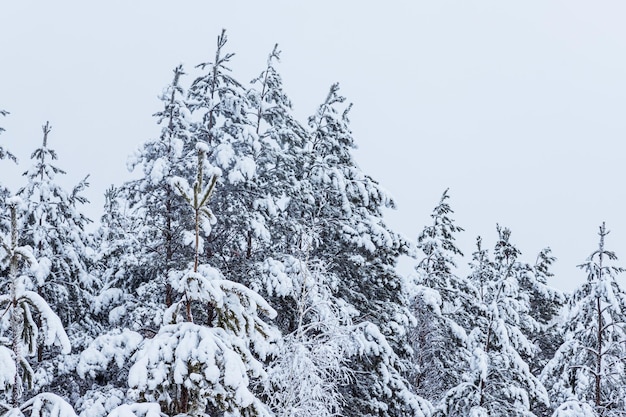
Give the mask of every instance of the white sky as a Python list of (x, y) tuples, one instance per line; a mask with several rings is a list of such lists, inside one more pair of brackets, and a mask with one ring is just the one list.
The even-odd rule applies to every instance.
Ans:
[[(301, 122), (315, 110), (334, 81), (340, 82), (343, 94), (354, 104), (351, 116), (360, 166), (393, 193), (400, 208), (387, 216), (388, 224), (412, 239), (418, 235), (443, 191), (449, 187), (458, 224), (467, 230), (458, 240), (468, 263), (479, 233), (490, 246), (496, 237), (495, 223), (512, 228), (512, 238), (530, 263), (542, 247), (551, 246), (557, 258), (555, 286), (568, 290), (584, 280), (584, 274), (576, 268), (597, 245), (597, 228), (603, 220), (613, 232), (606, 244), (626, 259), (626, 198), (623, 182), (626, 124), (626, 5), (623, 1), (541, 0), (520, 1), (324, 1), (193, 1), (119, 0), (101, 2), (61, 1), (5, 1), (0, 7), (0, 107), (12, 113), (0, 122), (7, 130), (0, 139), (23, 162), (18, 171), (0, 164), (0, 181), (18, 187), (31, 151), (41, 143), (41, 126), (48, 119), (53, 126), (50, 143), (60, 154), (59, 166), (67, 171), (70, 185), (91, 173), (89, 217), (100, 217), (103, 190), (128, 178), (125, 163), (128, 155), (143, 141), (159, 134), (151, 114), (161, 108), (157, 96), (171, 79), (171, 70), (180, 62), (190, 67), (213, 59), (217, 34), (226, 27), (229, 37), (228, 49), (236, 54), (232, 66), (239, 81), (246, 82), (260, 73), (275, 42), (283, 49), (281, 72)], [(407, 272), (415, 261), (402, 262)]]

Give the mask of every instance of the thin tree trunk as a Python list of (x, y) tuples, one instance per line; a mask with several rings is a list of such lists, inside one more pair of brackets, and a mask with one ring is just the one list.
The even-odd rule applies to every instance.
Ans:
[[(597, 326), (597, 355), (595, 379), (595, 402), (597, 407), (601, 407), (601, 383), (602, 361), (602, 326), (603, 328), (601, 302), (599, 295), (596, 298), (596, 304), (598, 320)], [(599, 268), (598, 279), (600, 283), (602, 280), (603, 261), (604, 243), (604, 222), (601, 228), (601, 234), (599, 256)]]
[(598, 319), (597, 340), (598, 338), (597, 355), (596, 369), (595, 378), (595, 398), (596, 406), (600, 408), (601, 402), (601, 383), (602, 361), (602, 315), (600, 297), (596, 297)]
[(9, 271), (11, 290), (12, 304), (11, 320), (12, 342), (12, 348), (17, 368), (14, 378), (14, 383), (12, 389), (12, 404), (14, 408), (18, 408), (21, 395), (22, 383), (19, 369), (22, 358), (20, 339), (22, 332), (23, 323), (18, 313), (17, 290), (18, 262), (18, 255), (16, 250), (18, 244), (17, 221), (16, 206), (11, 206), (11, 245), (12, 253), (10, 261), (10, 271)]

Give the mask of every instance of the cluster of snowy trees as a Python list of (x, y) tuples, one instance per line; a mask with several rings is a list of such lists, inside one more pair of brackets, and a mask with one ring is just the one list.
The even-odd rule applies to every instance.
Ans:
[[(107, 189), (104, 213), (94, 232), (88, 232), (84, 210), (86, 178), (70, 190), (60, 186), (55, 177), (66, 173), (56, 165), (50, 125), (44, 125), (42, 145), (34, 151), (21, 188), (12, 192), (0, 183), (0, 415), (41, 417), (282, 416), (613, 416), (626, 415), (626, 295), (616, 281), (615, 255), (604, 247), (607, 231), (602, 224), (598, 248), (582, 266), (589, 278), (574, 294), (564, 294), (547, 285), (554, 259), (546, 248), (532, 265), (523, 261), (506, 228), (497, 226), (497, 245), (489, 251), (478, 238), (469, 276), (459, 274), (457, 264), (463, 255), (454, 238), (463, 229), (454, 223), (446, 191), (432, 214), (432, 221), (413, 243), (384, 224), (382, 209), (395, 206), (390, 196), (355, 163), (348, 117), (350, 109), (335, 84), (305, 125), (294, 118), (278, 72), (279, 50), (274, 48), (259, 76), (244, 85), (231, 76), (226, 34), (219, 35), (214, 60), (195, 67), (191, 76), (178, 66), (162, 96), (163, 109), (155, 115), (162, 134), (142, 144), (128, 163), (137, 178)], [(405, 254), (416, 257), (416, 274), (409, 278), (396, 272), (396, 260)], [(0, 163), (17, 163), (10, 151), (0, 145)]]

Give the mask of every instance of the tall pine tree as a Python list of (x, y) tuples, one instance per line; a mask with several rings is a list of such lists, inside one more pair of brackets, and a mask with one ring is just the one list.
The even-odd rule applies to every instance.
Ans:
[(608, 250), (605, 245), (605, 239), (609, 232), (603, 223), (599, 229), (599, 246), (580, 267), (588, 274), (586, 282), (577, 288), (569, 302), (564, 322), (565, 340), (543, 371), (542, 380), (549, 387), (555, 406), (572, 398), (590, 404), (599, 416), (610, 416), (623, 415), (626, 411), (626, 294), (616, 281), (617, 274), (624, 271), (623, 268), (611, 265), (617, 258), (614, 252)]
[(475, 416), (535, 416), (531, 409), (536, 402), (548, 405), (548, 397), (545, 389), (539, 380), (532, 374), (525, 358), (532, 357), (537, 347), (525, 336), (523, 329), (533, 326), (534, 320), (529, 314), (529, 303), (520, 286), (521, 275), (525, 273), (527, 266), (518, 260), (520, 252), (510, 241), (510, 230), (498, 227), (498, 240), (494, 249), (494, 260), (490, 259), (487, 250), (483, 249), (479, 237), (476, 251), (473, 256), (472, 273), (471, 277), (480, 294), (481, 312), (476, 318), (475, 326), (468, 336), (468, 346), (472, 354), (463, 382), (450, 390), (443, 401), (442, 414), (452, 416), (470, 415)]
[[(135, 243), (140, 248), (137, 252), (138, 262), (110, 272), (109, 276), (125, 276), (118, 280), (121, 290), (134, 296), (133, 302), (127, 302), (128, 312), (127, 324), (134, 329), (158, 327), (163, 310), (172, 303), (172, 290), (167, 280), (169, 271), (183, 267), (191, 252), (182, 237), (185, 230), (189, 229), (190, 223), (183, 214), (184, 207), (177, 195), (172, 182), (175, 177), (189, 177), (193, 171), (195, 141), (190, 134), (190, 117), (185, 101), (185, 91), (181, 84), (181, 78), (184, 74), (183, 68), (179, 66), (174, 69), (173, 81), (164, 91), (160, 98), (163, 103), (163, 109), (155, 114), (158, 124), (162, 126), (159, 138), (146, 141), (129, 161), (130, 169), (141, 169), (143, 175), (138, 179), (127, 183), (120, 189), (131, 209), (126, 216), (125, 223), (136, 231)], [(123, 239), (129, 236), (119, 236)]]
[(355, 337), (360, 337), (361, 343), (359, 354), (352, 357), (350, 367), (360, 377), (344, 388), (344, 415), (375, 415), (379, 416), (420, 415), (430, 412), (429, 406), (409, 391), (404, 375), (410, 350), (406, 340), (405, 329), (411, 318), (403, 281), (394, 268), (398, 257), (408, 252), (409, 242), (389, 229), (382, 220), (382, 208), (394, 206), (392, 199), (374, 180), (359, 169), (352, 155), (354, 142), (349, 126), (348, 114), (350, 106), (342, 108), (345, 100), (339, 93), (339, 85), (333, 85), (323, 103), (309, 120), (309, 137), (301, 156), (297, 185), (289, 196), (289, 215), (299, 219), (304, 227), (294, 236), (311, 246), (311, 257), (328, 262), (328, 272), (338, 277), (336, 296), (357, 309)]
[(409, 335), (414, 352), (414, 360), (415, 370), (410, 373), (410, 379), (417, 393), (436, 403), (443, 397), (448, 390), (461, 382), (464, 370), (470, 355), (467, 346), (467, 334), (472, 328), (473, 318), (478, 312), (476, 302), (478, 294), (472, 282), (465, 277), (461, 277), (455, 274), (456, 264), (455, 257), (464, 255), (455, 243), (455, 235), (463, 230), (449, 217), (453, 212), (448, 203), (448, 190), (446, 190), (431, 215), (433, 221), (431, 225), (426, 226), (418, 238), (417, 246), (422, 252), (423, 256), (416, 268), (417, 275), (413, 292), (411, 309), (417, 320)]
[[(8, 232), (9, 226), (10, 221), (7, 214), (9, 210), (5, 205), (6, 199), (10, 197), (10, 193), (6, 186), (0, 182), (0, 219), (4, 218), (6, 220), (0, 222), (0, 231)], [(16, 163), (17, 163), (16, 157), (0, 144), (0, 161), (4, 159), (8, 159)], [(0, 116), (5, 116), (9, 114), (9, 112), (0, 109)], [(0, 127), (0, 137), (5, 130), (1, 125)]]
[[(69, 191), (56, 182), (56, 176), (66, 172), (53, 164), (58, 158), (56, 151), (49, 147), (48, 143), (51, 126), (47, 123), (42, 127), (43, 135), (42, 146), (36, 149), (30, 157), (34, 164), (23, 174), (29, 183), (18, 191), (18, 195), (23, 198), (28, 207), (25, 220), (25, 229), (21, 239), (23, 244), (31, 246), (40, 264), (38, 271), (31, 277), (39, 294), (61, 312), (61, 319), (70, 329), (70, 333), (78, 339), (83, 338), (86, 324), (79, 319), (88, 317), (88, 298), (94, 283), (89, 270), (89, 263), (91, 242), (85, 230), (86, 225), (91, 221), (80, 211), (80, 206), (88, 202), (82, 193), (88, 185), (86, 178)], [(40, 353), (39, 360), (43, 360)]]

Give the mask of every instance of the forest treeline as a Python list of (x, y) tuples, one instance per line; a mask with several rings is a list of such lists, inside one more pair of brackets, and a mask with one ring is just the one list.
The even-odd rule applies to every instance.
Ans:
[[(582, 265), (588, 280), (570, 295), (549, 287), (553, 257), (547, 248), (529, 262), (523, 260), (506, 227), (496, 226), (496, 245), (487, 249), (478, 237), (469, 275), (458, 272), (457, 263), (464, 256), (454, 239), (464, 230), (454, 222), (447, 190), (436, 205), (430, 222), (414, 242), (391, 230), (384, 222), (383, 209), (395, 206), (391, 197), (355, 163), (348, 105), (335, 84), (306, 124), (295, 119), (278, 71), (279, 51), (275, 46), (260, 74), (247, 84), (234, 79), (225, 32), (218, 37), (214, 59), (193, 68), (175, 67), (171, 84), (162, 93), (162, 110), (155, 114), (161, 135), (142, 144), (129, 161), (135, 178), (106, 190), (104, 213), (93, 233), (85, 230), (91, 220), (84, 216), (86, 179), (70, 189), (60, 186), (56, 177), (64, 174), (53, 146), (55, 133), (49, 124), (43, 125), (41, 146), (33, 152), (20, 189), (11, 191), (0, 183), (0, 415), (6, 417), (325, 416), (418, 417), (443, 416), (626, 416), (626, 295), (614, 279), (619, 272), (615, 254), (605, 247), (606, 227), (601, 225), (596, 248)], [(405, 278), (395, 270), (398, 258), (407, 255), (415, 257), (415, 274)], [(17, 163), (8, 146), (0, 147), (2, 164)]]

